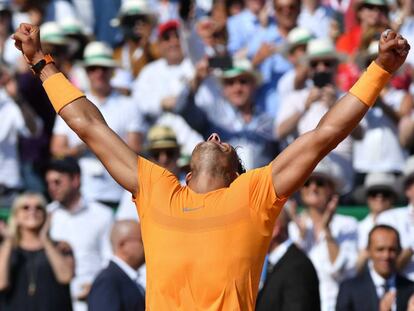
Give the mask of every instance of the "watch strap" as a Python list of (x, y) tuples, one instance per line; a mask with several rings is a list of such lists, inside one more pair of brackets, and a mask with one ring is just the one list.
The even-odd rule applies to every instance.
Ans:
[(40, 73), (47, 64), (54, 63), (54, 59), (53, 58), (50, 54), (46, 54), (44, 57), (35, 64), (31, 66), (31, 71), (36, 75), (40, 74)]

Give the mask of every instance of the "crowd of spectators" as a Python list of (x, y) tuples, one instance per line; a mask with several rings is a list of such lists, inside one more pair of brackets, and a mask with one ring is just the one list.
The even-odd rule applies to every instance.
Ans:
[[(388, 28), (398, 31), (414, 46), (414, 2), (410, 0), (56, 0), (0, 0), (0, 183), (0, 209), (10, 213), (9, 224), (0, 223), (0, 310), (26, 310), (29, 304), (40, 310), (77, 310), (115, 308), (116, 303), (130, 310), (144, 309), (145, 267), (139, 236), (138, 217), (130, 194), (117, 185), (101, 163), (54, 111), (37, 77), (30, 71), (10, 36), (22, 21), (40, 26), (42, 49), (53, 56), (56, 66), (98, 107), (108, 124), (132, 149), (171, 171), (184, 184), (192, 149), (214, 131), (237, 149), (243, 168), (248, 170), (267, 164), (300, 135), (314, 128), (326, 112), (352, 85), (378, 52), (378, 42), (381, 32)], [(258, 310), (283, 309), (287, 300), (294, 300), (293, 310), (363, 310), (356, 307), (370, 296), (374, 310), (414, 310), (414, 284), (414, 242), (414, 52), (412, 48), (405, 64), (391, 80), (359, 126), (322, 161), (298, 193), (289, 201), (276, 224), (268, 257), (265, 263)], [(336, 213), (337, 205), (367, 205), (369, 213), (363, 221)], [(369, 284), (358, 292), (353, 282)], [(135, 282), (133, 290), (117, 291), (121, 287), (129, 288)], [(386, 256), (378, 253), (388, 248)], [(272, 276), (278, 270), (281, 278)]]

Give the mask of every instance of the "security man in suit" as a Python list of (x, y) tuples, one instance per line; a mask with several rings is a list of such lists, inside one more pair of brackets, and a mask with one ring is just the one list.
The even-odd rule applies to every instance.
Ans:
[(345, 281), (341, 284), (337, 300), (336, 311), (356, 311), (387, 310), (406, 311), (408, 302), (411, 296), (414, 292), (414, 283), (403, 277), (397, 273), (397, 258), (401, 251), (401, 246), (398, 232), (393, 227), (386, 225), (377, 225), (370, 231), (368, 239), (368, 245), (369, 261), (366, 269), (359, 275), (351, 279)]
[(145, 311), (145, 299), (143, 290), (137, 282), (138, 276), (137, 270), (144, 262), (144, 253), (141, 236), (140, 227), (136, 221), (128, 220), (122, 220), (115, 223), (112, 229), (111, 236), (111, 242), (114, 255), (106, 269), (101, 271), (93, 283), (91, 291), (88, 297), (88, 303), (89, 311)]
[(262, 289), (258, 296), (256, 307), (256, 311), (276, 310), (281, 311), (291, 310), (300, 311), (316, 311), (320, 310), (320, 306), (319, 283), (316, 271), (311, 261), (289, 238), (288, 231), (289, 217), (287, 211), (283, 209), (274, 226), (268, 257), (266, 278)]

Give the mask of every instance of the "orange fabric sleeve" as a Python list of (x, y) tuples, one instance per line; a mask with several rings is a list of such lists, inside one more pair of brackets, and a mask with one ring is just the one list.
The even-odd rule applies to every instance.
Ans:
[(386, 85), (391, 77), (391, 74), (378, 65), (373, 61), (367, 69), (358, 80), (350, 90), (349, 92), (358, 98), (362, 102), (369, 107), (372, 107), (384, 86)]
[(43, 86), (56, 112), (59, 113), (61, 109), (72, 102), (77, 99), (85, 96), (83, 93), (70, 83), (68, 79), (61, 73), (56, 73), (48, 78), (43, 82)]

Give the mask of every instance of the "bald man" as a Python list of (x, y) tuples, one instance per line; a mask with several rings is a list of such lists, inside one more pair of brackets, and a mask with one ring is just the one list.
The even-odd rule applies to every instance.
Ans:
[(144, 252), (139, 224), (135, 221), (129, 220), (122, 220), (115, 223), (111, 232), (111, 242), (114, 255), (107, 268), (101, 271), (93, 283), (91, 291), (88, 297), (88, 303), (89, 311), (99, 310), (100, 311), (127, 311), (132, 310), (136, 311), (145, 310), (145, 298), (142, 290), (137, 282), (138, 277), (137, 270), (144, 262)]

